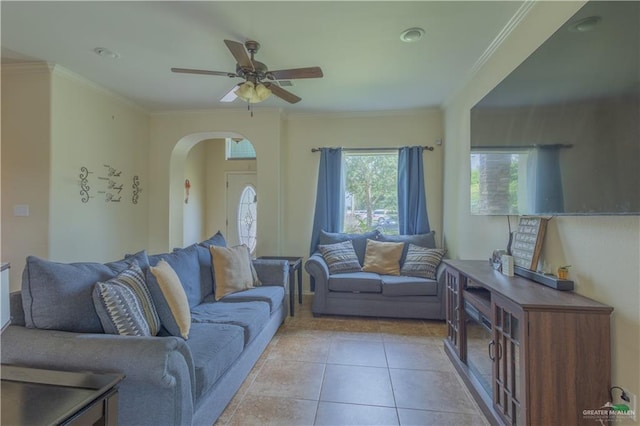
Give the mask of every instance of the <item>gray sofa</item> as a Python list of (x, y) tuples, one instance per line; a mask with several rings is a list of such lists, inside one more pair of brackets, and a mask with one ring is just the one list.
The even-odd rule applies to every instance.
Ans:
[[(425, 319), (443, 320), (445, 316), (445, 299), (444, 264), (439, 264), (436, 273), (436, 280), (406, 276), (381, 275), (370, 272), (353, 272), (330, 274), (329, 266), (320, 252), (315, 251), (305, 263), (305, 269), (310, 275), (315, 284), (315, 292), (313, 298), (312, 311), (315, 316), (323, 314)], [(365, 255), (367, 239), (391, 242), (405, 242), (405, 250), (401, 259), (401, 265), (406, 255), (406, 247), (410, 243), (423, 247), (435, 248), (434, 233), (403, 236), (384, 235), (374, 231), (364, 234), (329, 233), (322, 231), (319, 240), (319, 245), (331, 244), (351, 240), (361, 266)]]
[[(5, 364), (74, 371), (119, 372), (126, 376), (119, 389), (118, 422), (122, 425), (212, 425), (230, 401), (286, 317), (285, 289), (288, 272), (288, 263), (275, 260), (255, 260), (254, 265), (263, 286), (228, 295), (216, 302), (213, 296), (215, 283), (208, 244), (224, 245), (221, 235), (209, 241), (169, 253), (148, 256), (143, 251), (117, 262), (103, 265), (90, 263), (60, 264), (29, 257), (23, 276), (22, 291), (11, 294), (11, 325), (2, 333), (1, 362)], [(163, 327), (158, 336), (146, 337), (104, 334), (92, 304), (89, 280), (106, 279), (124, 269), (133, 259), (147, 268), (163, 258), (174, 268), (186, 292), (191, 312), (192, 321), (188, 339), (169, 335)]]

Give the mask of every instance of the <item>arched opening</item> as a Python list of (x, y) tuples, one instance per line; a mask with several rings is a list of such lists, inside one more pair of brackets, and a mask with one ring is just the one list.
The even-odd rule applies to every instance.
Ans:
[[(228, 147), (225, 143), (225, 139), (244, 140), (243, 136), (234, 132), (207, 132), (185, 136), (176, 143), (170, 158), (170, 228), (169, 233), (170, 247), (183, 247), (206, 238), (220, 230), (224, 233), (229, 243), (236, 244), (240, 242), (240, 236), (235, 226), (229, 227), (229, 223), (237, 226), (241, 223), (238, 214), (245, 214), (244, 221), (249, 218), (254, 222), (252, 228), (254, 235), (257, 224), (257, 211), (254, 204), (251, 208), (246, 202), (245, 208), (241, 211), (238, 203), (229, 194), (228, 176), (245, 175), (252, 175), (255, 181), (257, 172), (257, 163), (256, 158), (227, 159)], [(235, 198), (239, 200), (244, 187), (239, 190)], [(247, 239), (249, 234), (243, 229), (242, 238)], [(255, 251), (256, 235), (251, 241)], [(228, 236), (230, 228), (234, 234)], [(252, 190), (257, 190), (255, 183)], [(230, 198), (233, 205), (228, 205)], [(253, 199), (257, 199), (254, 192)], [(254, 216), (247, 216), (248, 212)]]

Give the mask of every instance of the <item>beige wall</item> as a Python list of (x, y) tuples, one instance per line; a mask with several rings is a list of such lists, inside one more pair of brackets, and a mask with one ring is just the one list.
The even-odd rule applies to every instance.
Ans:
[[(2, 140), (2, 196), (3, 260), (11, 262), (11, 288), (19, 289), (26, 256), (33, 255), (58, 261), (107, 261), (121, 258), (124, 253), (144, 249), (147, 238), (147, 202), (144, 192), (135, 206), (132, 201), (132, 180), (134, 175), (139, 175), (143, 189), (147, 181), (148, 115), (137, 107), (60, 67), (50, 68), (43, 64), (3, 66), (2, 85)], [(107, 176), (106, 163), (121, 172), (120, 178), (112, 178), (117, 187), (122, 185), (120, 202), (104, 202), (108, 181), (97, 178)], [(80, 194), (80, 167), (87, 167), (91, 173), (88, 178), (92, 198), (83, 204)], [(14, 217), (13, 206), (29, 205), (29, 217)]]
[(258, 214), (258, 238), (257, 255), (279, 253), (281, 237), (281, 198), (282, 184), (280, 174), (281, 164), (281, 123), (279, 110), (262, 109), (250, 117), (245, 109), (161, 113), (151, 115), (151, 147), (149, 157), (150, 165), (149, 248), (150, 252), (161, 252), (173, 247), (184, 245), (183, 234), (183, 217), (182, 198), (184, 181), (174, 176), (184, 176), (185, 160), (190, 149), (203, 140), (242, 136), (250, 140), (254, 146), (258, 158), (257, 169), (257, 178), (260, 191), (270, 196), (261, 198)]
[(196, 145), (190, 150), (187, 156), (185, 168), (185, 174), (182, 180), (184, 182), (188, 179), (190, 183), (189, 195), (187, 200), (186, 187), (183, 204), (183, 224), (184, 246), (199, 242), (205, 239), (205, 226), (207, 195), (208, 190), (206, 177), (207, 171), (206, 144), (204, 142)]
[[(108, 261), (122, 258), (123, 254), (145, 249), (147, 236), (147, 197), (144, 191), (147, 184), (149, 123), (147, 113), (129, 102), (57, 66), (52, 77), (51, 179), (50, 184), (50, 245), (48, 257), (56, 261)], [(88, 178), (91, 197), (87, 203), (81, 202), (79, 176), (81, 167), (87, 167), (91, 173)], [(137, 204), (133, 203), (133, 178), (138, 175), (143, 189)], [(109, 176), (109, 170), (106, 166), (116, 169), (114, 176)], [(114, 201), (106, 202), (109, 193)], [(110, 181), (115, 188), (109, 189)]]
[[(638, 396), (640, 392), (640, 324), (640, 217), (596, 216), (592, 217), (558, 217), (551, 220), (543, 249), (543, 257), (552, 268), (571, 263), (570, 278), (575, 279), (577, 292), (610, 305), (614, 308), (612, 319), (612, 355), (613, 359), (612, 384), (624, 387)], [(541, 2), (535, 4), (527, 16), (462, 90), (445, 105), (445, 121), (444, 236), (450, 255), (455, 258), (472, 259), (486, 259), (494, 248), (505, 248), (507, 237), (506, 217), (470, 216), (469, 211), (469, 109), (519, 64), (551, 34), (582, 6), (583, 2)]]
[[(308, 257), (315, 202), (319, 157), (319, 153), (311, 153), (311, 147), (340, 146), (344, 148), (359, 148), (394, 147), (421, 145), (435, 146), (434, 151), (425, 151), (423, 155), (428, 211), (431, 228), (435, 230), (438, 242), (442, 233), (442, 167), (443, 149), (435, 142), (443, 136), (441, 111), (436, 109), (402, 112), (347, 114), (293, 114), (288, 116), (285, 123), (284, 152), (283, 163), (284, 197), (283, 219), (286, 224), (283, 228), (283, 245), (282, 254)], [(309, 291), (307, 274), (304, 274), (304, 290)], [(259, 166), (263, 160), (259, 155)]]
[[(19, 289), (21, 284), (21, 276), (26, 256), (31, 255), (47, 257), (49, 253), (49, 190), (51, 170), (50, 164), (51, 98), (51, 70), (44, 64), (12, 66), (3, 65), (1, 78), (2, 100), (2, 148), (2, 174), (1, 178), (2, 212), (2, 262), (11, 262), (10, 279), (11, 289)], [(29, 217), (14, 217), (14, 209), (15, 205), (29, 205)]]

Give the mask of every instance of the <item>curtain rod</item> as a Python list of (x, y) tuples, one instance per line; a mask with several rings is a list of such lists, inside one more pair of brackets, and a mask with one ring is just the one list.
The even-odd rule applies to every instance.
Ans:
[(472, 146), (471, 147), (471, 151), (478, 150), (505, 150), (510, 151), (523, 150), (537, 148), (543, 148), (541, 149), (550, 148), (572, 148), (574, 144), (533, 144), (529, 145), (519, 145), (515, 146), (505, 145), (498, 145)]
[[(367, 151), (371, 152), (380, 151), (392, 151), (400, 149), (400, 147), (382, 147), (380, 148), (343, 148), (344, 151)], [(435, 147), (431, 146), (423, 146), (422, 148), (425, 150), (429, 151), (433, 151)], [(322, 149), (320, 148), (313, 148), (312, 147), (311, 152), (318, 152)], [(338, 148), (336, 147), (331, 147), (334, 148)]]

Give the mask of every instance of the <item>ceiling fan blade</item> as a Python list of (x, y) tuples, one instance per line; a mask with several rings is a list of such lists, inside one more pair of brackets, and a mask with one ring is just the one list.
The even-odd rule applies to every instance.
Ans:
[(235, 93), (236, 89), (238, 88), (239, 84), (235, 85), (234, 85), (232, 89), (220, 99), (220, 102), (225, 102), (227, 103), (235, 101), (238, 97)]
[(271, 90), (272, 94), (288, 102), (293, 104), (299, 102), (301, 98), (275, 84), (269, 83), (265, 83), (265, 86)]
[(240, 67), (245, 68), (254, 69), (253, 64), (243, 44), (235, 41), (229, 40), (224, 40), (224, 42), (237, 62)]
[(314, 66), (316, 67), (310, 67), (293, 69), (289, 69), (270, 71), (267, 74), (268, 77), (277, 80), (284, 79), (294, 79), (315, 78), (319, 78), (323, 77), (323, 73), (320, 67)]
[(236, 77), (238, 76), (234, 73), (216, 71), (204, 70), (195, 69), (177, 68), (171, 68), (171, 71), (175, 73), (197, 74), (204, 75), (226, 76), (229, 77)]

